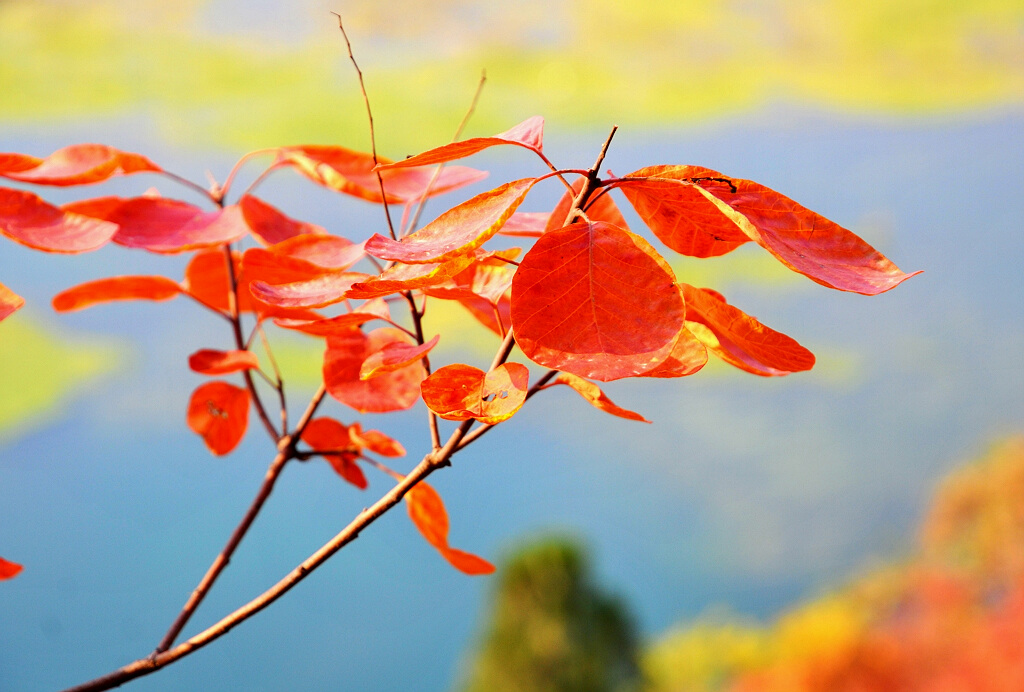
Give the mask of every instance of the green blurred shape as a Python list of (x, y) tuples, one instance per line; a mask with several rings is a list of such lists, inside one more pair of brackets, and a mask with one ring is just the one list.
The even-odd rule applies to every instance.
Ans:
[(578, 543), (567, 538), (551, 537), (533, 543), (517, 551), (500, 567), (487, 628), (463, 690), (469, 692), (618, 692), (639, 689), (637, 641), (630, 615), (621, 601), (605, 593), (594, 583), (586, 553)]
[(9, 442), (33, 427), (57, 416), (68, 400), (101, 375), (111, 372), (123, 356), (123, 349), (106, 342), (78, 338), (66, 339), (47, 330), (22, 312), (4, 320), (0, 327), (0, 362), (3, 372), (0, 382), (0, 443)]

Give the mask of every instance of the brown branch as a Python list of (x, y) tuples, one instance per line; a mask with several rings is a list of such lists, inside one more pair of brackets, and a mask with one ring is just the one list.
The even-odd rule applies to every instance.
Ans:
[[(341, 15), (335, 12), (330, 12), (338, 18), (338, 25), (345, 41), (349, 58), (356, 71), (369, 122), (372, 156), (375, 166), (379, 164), (376, 147), (374, 122), (362, 72), (354, 56), (349, 38), (344, 28)], [(394, 229), (383, 181), (380, 171), (376, 171), (376, 176), (378, 181), (390, 235), (393, 240), (398, 240)]]
[[(403, 293), (409, 305), (415, 331), (415, 338), (418, 344), (422, 346), (425, 342), (424, 334), (422, 324), (422, 318), (423, 314), (418, 308), (416, 304), (415, 299), (411, 291), (407, 291)], [(440, 435), (437, 416), (434, 412), (428, 409), (428, 419), (432, 445), (432, 449), (436, 450), (440, 448)], [(428, 355), (423, 357), (424, 366), (428, 376), (432, 373)]]

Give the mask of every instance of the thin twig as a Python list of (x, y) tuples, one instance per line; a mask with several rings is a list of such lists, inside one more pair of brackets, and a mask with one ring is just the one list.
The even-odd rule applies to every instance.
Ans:
[(211, 191), (188, 179), (165, 170), (160, 170), (159, 174), (194, 190), (198, 192), (205, 197), (216, 204), (220, 202), (217, 198)]
[[(368, 118), (371, 143), (371, 150), (375, 168), (379, 163), (376, 147), (374, 123), (370, 102), (367, 93), (362, 72), (354, 56), (349, 38), (344, 28), (341, 15), (335, 12), (330, 12), (338, 18), (338, 25), (345, 41), (349, 57), (356, 71)], [(376, 175), (379, 185), (389, 231), (392, 239), (397, 241), (397, 237), (392, 221), (381, 172), (376, 170)]]
[[(422, 346), (425, 342), (424, 334), (422, 324), (422, 314), (417, 307), (414, 296), (411, 291), (406, 291), (402, 294), (406, 299), (409, 305), (415, 332), (414, 336), (418, 344)], [(436, 450), (440, 448), (440, 435), (437, 416), (434, 412), (428, 409), (428, 419), (432, 445), (432, 449)], [(428, 355), (423, 357), (424, 367), (428, 376), (432, 373)]]
[[(218, 190), (220, 199), (223, 200), (228, 193), (238, 172), (246, 161), (256, 156), (279, 151), (275, 148), (267, 148), (249, 152), (242, 156), (233, 166), (225, 180), (224, 184), (219, 186)], [(258, 181), (265, 177), (267, 173), (275, 167), (277, 163), (276, 160), (268, 169), (261, 173), (257, 180)], [(248, 194), (255, 186), (257, 182), (253, 182), (242, 195)]]
[(283, 378), (273, 353), (269, 342), (262, 327), (261, 322), (257, 321), (256, 327), (265, 351), (270, 362), (276, 378), (276, 383), (271, 383), (278, 392), (279, 397), (281, 420), (281, 429), (286, 431), (288, 428), (287, 406)]

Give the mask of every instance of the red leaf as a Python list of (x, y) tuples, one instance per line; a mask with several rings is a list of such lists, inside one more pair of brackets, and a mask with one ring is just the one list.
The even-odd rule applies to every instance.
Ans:
[(310, 420), (300, 438), (317, 451), (346, 450), (340, 454), (324, 455), (325, 459), (340, 476), (360, 489), (367, 488), (367, 482), (362, 470), (357, 464), (360, 445), (352, 438), (351, 429), (334, 419), (326, 417)]
[(475, 261), (474, 256), (466, 254), (439, 263), (421, 264), (406, 264), (398, 262), (389, 267), (377, 277), (370, 277), (365, 281), (354, 284), (346, 296), (350, 298), (360, 299), (373, 298), (410, 290), (419, 289), (443, 283), (465, 269)]
[(365, 256), (364, 243), (356, 244), (342, 237), (330, 235), (316, 235), (306, 234), (285, 240), (267, 248), (272, 253), (306, 261), (326, 269), (345, 269), (354, 264)]
[(212, 381), (199, 386), (192, 395), (187, 412), (187, 424), (193, 431), (202, 436), (207, 447), (215, 455), (224, 455), (232, 451), (241, 440), (247, 430), (250, 396), (247, 390), (222, 381)]
[(392, 343), (410, 344), (415, 342), (399, 329), (385, 327), (373, 331), (366, 335), (356, 328), (351, 329), (347, 334), (328, 336), (323, 368), (324, 381), (330, 394), (339, 401), (363, 413), (372, 412), (378, 413), (407, 409), (413, 406), (419, 397), (420, 383), (425, 376), (425, 371), (419, 360), (394, 372), (389, 372), (365, 381), (359, 379), (360, 367), (369, 355)]
[(77, 253), (95, 250), (109, 242), (118, 230), (116, 224), (94, 218), (50, 205), (33, 193), (0, 187), (0, 232), (13, 240), (34, 249), (58, 253)]
[(458, 299), (460, 304), (468, 310), (475, 319), (495, 334), (503, 338), (511, 325), (511, 306), (510, 293), (506, 292), (498, 302), (497, 306), (478, 296), (470, 298), (462, 297)]
[(0, 558), (0, 580), (11, 579), (20, 573), (23, 569), (22, 565)]
[(18, 154), (0, 154), (0, 176), (24, 182), (43, 185), (66, 186), (97, 183), (116, 175), (123, 175), (141, 172), (161, 172), (160, 168), (145, 157), (138, 154), (124, 152), (105, 145), (93, 144), (81, 144), (62, 148), (44, 159)]
[(434, 489), (424, 482), (419, 482), (404, 495), (410, 517), (416, 527), (428, 542), (439, 551), (452, 566), (469, 575), (490, 574), (496, 569), (492, 564), (474, 555), (450, 547), (448, 543), (449, 521), (442, 499)]
[[(624, 229), (629, 230), (625, 220), (610, 195), (608, 190), (594, 190), (590, 198), (589, 206), (584, 209), (587, 217), (592, 222), (603, 221)], [(587, 179), (585, 176), (579, 176), (572, 185), (573, 193), (565, 192), (556, 206), (549, 216), (544, 229), (545, 232), (558, 229), (567, 225), (567, 216), (574, 200), (581, 190)]]
[(551, 214), (544, 212), (514, 212), (499, 231), (500, 235), (516, 237), (540, 237), (547, 227)]
[(55, 312), (65, 312), (79, 310), (100, 303), (128, 300), (141, 300), (162, 301), (171, 299), (183, 292), (182, 287), (170, 279), (160, 276), (120, 276), (101, 279), (84, 283), (61, 292), (54, 296), (52, 303)]
[(291, 238), (307, 234), (327, 234), (324, 229), (316, 225), (296, 220), (286, 216), (274, 207), (251, 195), (245, 195), (239, 200), (238, 205), (242, 212), (243, 217), (253, 236), (266, 245), (272, 245)]
[(381, 432), (376, 430), (362, 431), (361, 426), (358, 422), (349, 427), (349, 434), (356, 445), (386, 457), (398, 457), (406, 455), (406, 451), (400, 443)]
[(344, 300), (350, 288), (355, 284), (370, 278), (366, 273), (340, 271), (323, 274), (315, 278), (297, 282), (274, 285), (260, 280), (249, 282), (249, 291), (254, 298), (270, 305), (285, 308), (303, 308), (324, 307)]
[(0, 282), (0, 320), (4, 319), (22, 307), (25, 303), (24, 298), (18, 295)]
[(562, 384), (569, 386), (583, 397), (593, 406), (612, 415), (632, 420), (649, 423), (651, 422), (638, 413), (619, 407), (595, 384), (570, 373), (560, 372), (549, 384), (542, 387), (546, 388)]
[[(229, 310), (228, 296), (230, 287), (226, 256), (224, 251), (218, 249), (196, 252), (186, 267), (183, 285), (187, 294), (210, 308), (224, 312)], [(251, 304), (244, 293), (240, 297), (239, 311), (251, 310)], [(237, 253), (233, 253), (236, 277), (241, 273), (241, 256)]]
[(687, 306), (687, 326), (708, 349), (727, 362), (750, 373), (763, 376), (778, 376), (811, 369), (816, 361), (814, 355), (788, 336), (770, 329), (742, 311), (727, 303), (722, 295), (708, 289), (703, 289), (681, 284)]
[(538, 179), (528, 178), (510, 182), (492, 190), (481, 194), (445, 212), (431, 223), (398, 242), (377, 233), (366, 242), (366, 252), (378, 258), (409, 263), (427, 263), (440, 262), (475, 249), (493, 237), (520, 204)]
[(582, 377), (604, 381), (639, 375), (653, 369), (669, 357), (684, 322), (684, 304), (670, 267), (644, 239), (628, 231), (604, 222), (579, 223), (544, 234), (524, 257), (512, 281), (511, 319), (518, 345), (530, 359), (549, 368), (567, 371)]
[(439, 341), (439, 335), (435, 335), (431, 340), (421, 345), (415, 345), (396, 342), (387, 344), (379, 351), (373, 353), (361, 364), (359, 376), (361, 380), (368, 380), (385, 373), (394, 371), (423, 359)]
[(114, 242), (128, 247), (139, 248), (160, 253), (175, 253), (234, 242), (248, 233), (248, 228), (245, 223), (240, 209), (233, 205), (217, 211), (205, 212), (193, 205), (173, 199), (141, 197), (127, 200), (120, 205), (106, 218), (121, 227), (113, 238)]
[(354, 311), (331, 318), (315, 320), (304, 320), (279, 318), (274, 320), (278, 326), (299, 331), (316, 336), (344, 335), (350, 333), (352, 329), (372, 320), (381, 319), (390, 322), (390, 315), (386, 302), (379, 299), (368, 301)]
[(191, 354), (189, 358), (189, 366), (193, 371), (206, 375), (226, 374), (251, 369), (259, 369), (259, 361), (255, 353), (247, 350), (238, 350), (224, 351), (208, 349), (204, 349)]
[[(681, 254), (702, 258), (723, 255), (750, 241), (749, 237), (733, 223), (722, 216), (721, 212), (698, 191), (695, 185), (682, 183), (696, 177), (722, 177), (717, 172), (694, 166), (653, 166), (638, 170), (626, 177), (645, 177), (660, 178), (664, 180), (623, 181), (618, 185), (640, 217), (665, 245)], [(726, 183), (710, 181), (708, 183), (727, 187)]]
[[(239, 278), (240, 308), (244, 310), (256, 310), (262, 317), (273, 316), (301, 319), (319, 319), (320, 315), (309, 310), (287, 306), (278, 306), (261, 300), (252, 290), (253, 282), (260, 282), (273, 287), (304, 282), (329, 275), (339, 275), (344, 283), (344, 273), (330, 270), (306, 260), (275, 252), (269, 249), (253, 248), (246, 251), (242, 259), (242, 265)], [(319, 290), (325, 289), (321, 283)], [(354, 275), (361, 278), (366, 275)], [(286, 294), (288, 289), (282, 289)]]
[[(330, 189), (355, 196), (368, 201), (379, 203), (383, 200), (372, 155), (335, 146), (314, 146), (287, 147), (281, 150), (282, 163), (293, 167), (313, 181)], [(432, 168), (380, 171), (389, 203), (408, 203), (420, 199), (435, 174)], [(488, 173), (460, 166), (452, 166), (444, 169), (430, 188), (430, 196), (441, 194), (482, 180)], [(389, 159), (378, 157), (378, 161), (383, 164), (390, 163)]]
[(489, 137), (479, 137), (444, 145), (400, 161), (381, 165), (381, 170), (386, 170), (410, 166), (421, 166), (442, 163), (467, 157), (491, 146), (507, 144), (519, 145), (538, 153), (542, 152), (544, 119), (540, 116), (534, 116), (502, 133)]
[(688, 322), (680, 330), (675, 343), (668, 357), (655, 368), (640, 375), (642, 377), (671, 378), (689, 376), (701, 370), (708, 361), (707, 349), (702, 341), (697, 339), (695, 335), (686, 327), (692, 324)]
[(446, 366), (436, 371), (421, 383), (422, 396), (426, 406), (446, 420), (462, 421), (472, 418), (487, 424), (496, 424), (508, 419), (520, 409), (525, 401), (528, 388), (529, 373), (526, 367), (518, 363), (505, 363), (487, 373), (470, 365), (456, 364)]

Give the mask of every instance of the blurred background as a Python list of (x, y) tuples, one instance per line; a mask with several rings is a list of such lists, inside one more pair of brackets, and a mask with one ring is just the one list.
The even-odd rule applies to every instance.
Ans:
[[(786, 270), (754, 246), (713, 260), (673, 262), (680, 280), (709, 288), (816, 352), (818, 364), (812, 372), (768, 381), (712, 364), (691, 379), (608, 384), (606, 394), (655, 422), (650, 426), (608, 417), (567, 391), (548, 391), (433, 478), (452, 516), (452, 543), (501, 564), (498, 577), (470, 578), (455, 572), (417, 534), (402, 511), (386, 517), (281, 602), (182, 663), (131, 684), (133, 689), (522, 690), (657, 690), (980, 689), (999, 680), (1021, 687), (1024, 452), (1013, 436), (1024, 428), (1024, 246), (1019, 199), (1024, 186), (1024, 7), (1016, 0), (723, 1), (525, 0), (512, 6), (455, 0), (146, 1), (0, 0), (0, 150), (44, 156), (71, 143), (100, 142), (144, 154), (168, 169), (204, 184), (207, 170), (221, 181), (241, 153), (262, 147), (319, 143), (369, 150), (365, 112), (332, 10), (343, 16), (372, 101), (380, 152), (395, 159), (449, 141), (485, 68), (488, 80), (466, 135), (491, 135), (537, 113), (546, 117), (545, 152), (559, 167), (589, 167), (612, 124), (620, 125), (605, 166), (619, 175), (658, 162), (701, 165), (774, 188), (859, 234), (906, 270), (926, 273), (874, 299), (831, 291)], [(156, 273), (179, 279), (187, 257), (134, 254), (116, 246), (74, 257), (43, 255), (6, 241), (0, 247), (0, 281), (27, 299), (27, 307), (0, 325), (0, 556), (26, 565), (22, 575), (0, 585), (0, 691), (58, 689), (106, 672), (150, 652), (251, 500), (271, 457), (258, 432), (227, 458), (213, 458), (184, 424), (185, 403), (201, 379), (186, 368), (188, 353), (228, 342), (222, 324), (182, 301), (115, 305), (59, 316), (48, 309), (51, 296), (73, 284), (107, 275)], [(257, 524), (187, 631), (197, 631), (264, 590), (336, 532), (370, 500), (319, 462), (288, 468)], [(260, 193), (287, 213), (357, 241), (382, 228), (381, 210), (280, 173)], [(314, 390), (321, 354), (319, 344), (274, 332), (295, 407)], [(428, 206), (428, 215), (508, 179), (539, 171), (528, 152), (497, 147), (467, 162), (491, 173), (490, 180)], [(143, 174), (88, 188), (36, 190), (52, 203), (107, 194), (136, 195), (150, 186), (195, 203), (195, 193)], [(400, 439), (416, 460), (427, 448), (423, 410), (361, 421)], [(483, 329), (468, 329), (437, 356), (488, 361), (495, 344)], [(560, 192), (553, 185), (533, 193), (522, 210), (550, 210)], [(465, 316), (439, 308), (431, 316), (435, 332)], [(333, 401), (325, 411), (350, 423), (354, 414)], [(367, 493), (382, 493), (391, 481), (377, 476)]]

